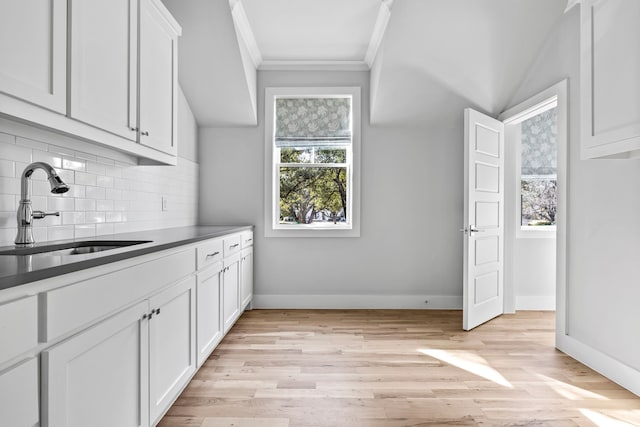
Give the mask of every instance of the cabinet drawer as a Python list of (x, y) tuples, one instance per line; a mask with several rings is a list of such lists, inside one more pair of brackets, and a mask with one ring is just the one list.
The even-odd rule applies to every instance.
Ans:
[(223, 239), (216, 239), (214, 240), (206, 241), (206, 242), (198, 246), (196, 250), (197, 252), (197, 269), (199, 270), (209, 265), (211, 265), (222, 260), (223, 256)]
[(224, 258), (239, 251), (241, 247), (241, 235), (237, 234), (224, 238)]
[(38, 337), (37, 296), (32, 296), (0, 305), (0, 364), (1, 364), (37, 346), (38, 342)]
[(241, 234), (241, 248), (243, 249), (247, 247), (249, 247), (253, 245), (253, 232), (251, 231), (246, 231)]
[(41, 341), (46, 342), (77, 329), (113, 312), (158, 290), (192, 273), (195, 269), (195, 259), (193, 250), (187, 250), (169, 255), (111, 273), (96, 277), (45, 293), (40, 296), (44, 314)]
[(2, 425), (7, 426), (39, 426), (39, 393), (38, 362), (37, 358), (32, 358), (0, 374), (0, 414), (2, 414)]

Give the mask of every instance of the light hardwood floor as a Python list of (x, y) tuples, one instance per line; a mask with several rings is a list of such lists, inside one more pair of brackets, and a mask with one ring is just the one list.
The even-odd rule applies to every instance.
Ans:
[(355, 426), (359, 427), (398, 426), (640, 426), (640, 398), (620, 387), (554, 348), (554, 314), (549, 312), (522, 312), (497, 318), (469, 332), (461, 331), (461, 311), (401, 310), (256, 310), (245, 313), (203, 366), (160, 423), (160, 427), (218, 427)]

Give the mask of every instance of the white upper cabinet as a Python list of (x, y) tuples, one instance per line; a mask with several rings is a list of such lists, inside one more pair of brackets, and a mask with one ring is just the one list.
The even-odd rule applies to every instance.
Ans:
[(66, 106), (66, 78), (67, 2), (63, 0), (22, 0), (18, 1), (8, 0), (0, 0), (0, 92), (36, 105), (64, 114)]
[(75, 137), (94, 142), (146, 159), (165, 164), (177, 164), (177, 41), (182, 29), (159, 0), (0, 0), (0, 112), (8, 116)]
[(141, 0), (140, 9), (140, 72), (139, 127), (140, 143), (147, 146), (169, 154), (176, 154), (177, 146), (177, 38), (180, 34), (180, 28), (163, 6), (158, 1), (150, 0)]
[(70, 45), (70, 82), (69, 115), (73, 118), (129, 139), (136, 141), (137, 137), (136, 127), (137, 59), (137, 0), (71, 0), (69, 11)]
[(631, 158), (640, 156), (640, 77), (640, 16), (640, 3), (636, 0), (584, 0), (581, 7), (581, 53), (582, 153), (583, 158), (613, 157), (621, 158)]

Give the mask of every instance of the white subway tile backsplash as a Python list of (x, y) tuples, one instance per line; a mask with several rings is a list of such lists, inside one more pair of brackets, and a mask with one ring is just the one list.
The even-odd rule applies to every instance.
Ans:
[(96, 186), (97, 184), (97, 176), (95, 175), (82, 172), (76, 172), (75, 175), (75, 181), (76, 183), (81, 185)]
[(14, 144), (0, 143), (0, 158), (7, 160), (12, 160), (18, 162), (31, 163), (32, 150), (26, 147), (18, 146)]
[[(20, 195), (20, 176), (27, 165), (33, 161), (44, 161), (56, 168), (62, 180), (70, 186), (70, 191), (62, 195), (52, 195), (44, 173), (36, 172), (30, 180), (30, 192), (33, 210), (60, 211), (61, 217), (50, 216), (34, 222), (34, 237), (39, 241), (94, 237), (100, 235), (180, 226), (195, 225), (197, 217), (198, 164), (179, 157), (177, 166), (139, 166), (129, 162), (133, 160), (114, 151), (113, 158), (108, 157), (110, 151), (101, 148), (93, 154), (91, 145), (79, 140), (51, 137), (56, 144), (47, 143), (46, 136), (42, 131), (24, 132), (18, 136), (6, 132), (9, 128), (0, 127), (0, 246), (12, 245), (17, 231), (15, 216)], [(171, 198), (171, 210), (163, 213), (161, 202), (162, 195)], [(68, 143), (70, 148), (61, 146)]]
[(114, 185), (114, 179), (113, 177), (103, 176), (99, 176), (101, 175), (97, 176), (97, 184), (99, 187), (112, 188)]
[(105, 188), (89, 186), (87, 186), (86, 189), (86, 198), (99, 200), (97, 199), (105, 199), (106, 192)]
[[(47, 235), (46, 240), (53, 240), (74, 239), (74, 225), (64, 225), (62, 226), (49, 227), (47, 230)], [(36, 241), (42, 240), (36, 237)]]
[(15, 177), (15, 162), (8, 160), (0, 159), (0, 176), (7, 177)]
[(86, 212), (85, 217), (85, 221), (87, 224), (98, 223), (104, 223), (105, 221), (105, 212)]
[(91, 224), (92, 225), (77, 225), (73, 228), (75, 228), (75, 238), (82, 238), (95, 237), (96, 235), (96, 229), (95, 225)]
[(47, 197), (47, 211), (75, 211), (75, 200), (72, 198), (64, 198), (59, 196), (57, 197)]
[(65, 156), (62, 160), (62, 168), (64, 169), (84, 172), (85, 170), (86, 172), (86, 161), (78, 159), (73, 158), (69, 158)]
[(83, 198), (78, 198), (80, 199), (75, 199), (76, 209), (79, 211), (95, 211), (96, 205), (96, 200)]
[(96, 203), (96, 210), (99, 211), (113, 211), (114, 207), (114, 200), (110, 200), (106, 199), (104, 200), (97, 200)]
[(0, 177), (0, 194), (20, 194), (20, 179), (16, 178)]
[(107, 223), (103, 223), (101, 224), (96, 224), (96, 234), (97, 236), (114, 234), (114, 224)]
[(17, 208), (17, 204), (16, 202), (17, 196), (15, 196), (11, 194), (0, 194), (0, 211), (16, 212)]
[(33, 150), (32, 155), (32, 161), (36, 162), (36, 161), (48, 163), (52, 166), (57, 169), (62, 167), (62, 157), (54, 153), (50, 153), (45, 151), (37, 150)]
[(84, 224), (85, 222), (85, 212), (79, 212), (75, 211), (77, 212), (62, 212), (62, 223), (66, 225)]

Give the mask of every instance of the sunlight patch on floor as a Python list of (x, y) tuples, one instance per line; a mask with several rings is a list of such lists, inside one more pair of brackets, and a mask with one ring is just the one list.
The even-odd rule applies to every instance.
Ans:
[(541, 374), (536, 375), (540, 378), (556, 392), (561, 396), (569, 400), (582, 400), (586, 399), (605, 400), (609, 400), (609, 399), (599, 394), (580, 388)]
[(579, 410), (582, 414), (599, 427), (633, 427), (637, 425), (631, 424), (611, 417), (596, 411), (583, 408)]
[(513, 388), (512, 384), (496, 370), (490, 366), (486, 360), (480, 356), (472, 352), (457, 350), (418, 349), (418, 352), (434, 358), (486, 379), (504, 387)]

